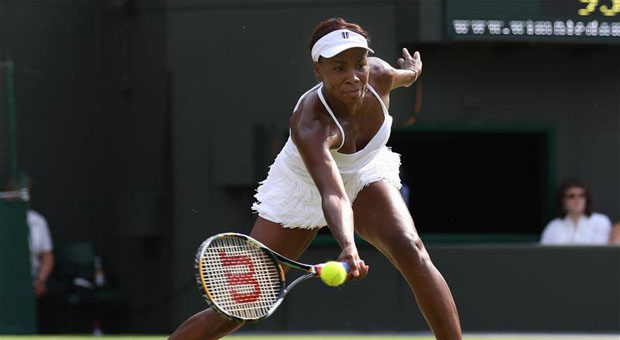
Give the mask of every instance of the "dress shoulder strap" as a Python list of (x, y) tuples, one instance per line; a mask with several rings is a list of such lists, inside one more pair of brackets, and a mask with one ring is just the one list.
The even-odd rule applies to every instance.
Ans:
[(293, 112), (295, 112), (298, 108), (301, 102), (305, 96), (316, 89), (322, 85), (322, 83), (319, 83), (307, 91), (299, 98), (297, 103), (294, 108)]
[(388, 116), (389, 112), (387, 108), (382, 100), (378, 94), (370, 84), (368, 84), (368, 87), (375, 97), (376, 97), (380, 104), (382, 108), (384, 115)]
[(320, 83), (318, 88), (317, 93), (321, 101), (328, 112), (334, 121), (341, 133), (342, 137), (342, 141), (340, 145), (337, 149), (338, 151), (344, 145), (345, 141), (345, 134), (343, 129), (341, 125), (337, 119), (335, 115), (327, 103), (322, 93), (322, 83)]

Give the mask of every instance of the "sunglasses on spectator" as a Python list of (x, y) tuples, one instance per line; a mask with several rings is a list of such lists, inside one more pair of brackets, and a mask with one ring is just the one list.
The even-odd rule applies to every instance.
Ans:
[(582, 198), (586, 198), (586, 194), (584, 193), (577, 194), (571, 193), (572, 194), (567, 194), (566, 193), (565, 198), (569, 199)]

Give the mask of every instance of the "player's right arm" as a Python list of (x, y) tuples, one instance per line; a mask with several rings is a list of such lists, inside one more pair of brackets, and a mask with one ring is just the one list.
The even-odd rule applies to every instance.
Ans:
[(332, 233), (343, 251), (337, 260), (348, 262), (351, 267), (351, 276), (361, 278), (367, 274), (368, 268), (360, 259), (354, 240), (354, 221), (352, 208), (344, 187), (338, 168), (329, 151), (335, 145), (340, 145), (341, 137), (333, 128), (328, 119), (314, 112), (305, 112), (303, 107), (293, 115), (290, 122), (292, 138), (321, 196), (322, 208), (324, 215)]

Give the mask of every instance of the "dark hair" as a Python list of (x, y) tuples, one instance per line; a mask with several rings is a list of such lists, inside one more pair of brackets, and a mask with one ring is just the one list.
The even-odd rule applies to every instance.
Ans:
[(320, 38), (333, 31), (341, 29), (347, 29), (354, 32), (358, 33), (365, 37), (368, 43), (370, 42), (369, 34), (359, 25), (354, 23), (350, 23), (339, 17), (335, 17), (326, 20), (320, 23), (314, 28), (310, 41), (309, 46), (309, 50), (311, 51), (314, 45)]
[(569, 189), (574, 188), (579, 188), (584, 190), (586, 202), (585, 213), (588, 217), (592, 215), (592, 200), (590, 190), (583, 182), (577, 179), (572, 178), (566, 179), (561, 183), (556, 195), (556, 212), (558, 217), (562, 218), (566, 217), (567, 213), (564, 207), (564, 201), (566, 193)]

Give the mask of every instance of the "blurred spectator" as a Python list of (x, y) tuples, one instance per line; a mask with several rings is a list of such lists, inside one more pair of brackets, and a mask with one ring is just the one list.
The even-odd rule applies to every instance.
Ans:
[(547, 224), (543, 232), (541, 240), (542, 244), (568, 245), (573, 244), (591, 245), (598, 244), (608, 244), (611, 231), (611, 222), (607, 216), (592, 211), (592, 197), (587, 186), (580, 181), (575, 179), (568, 179), (561, 184), (557, 194), (557, 217)]
[(28, 240), (30, 253), (30, 260), (32, 279), (33, 293), (36, 299), (37, 307), (37, 316), (38, 328), (40, 333), (56, 332), (56, 322), (48, 321), (44, 315), (48, 315), (53, 314), (61, 298), (56, 292), (57, 285), (51, 278), (55, 262), (53, 250), (53, 244), (47, 221), (42, 215), (30, 207), (32, 196), (32, 191), (33, 185), (31, 179), (23, 173), (17, 181), (11, 180), (7, 186), (7, 190), (18, 190), (26, 187), (30, 193), (30, 200), (27, 202), (29, 206), (26, 216), (26, 220), (29, 230)]
[(589, 189), (581, 181), (574, 179), (568, 179), (563, 182), (558, 190), (557, 197), (557, 217), (550, 222), (545, 228), (542, 234), (541, 243), (545, 245), (597, 245), (608, 244), (610, 238), (611, 228), (611, 220), (605, 215), (593, 212), (592, 207), (592, 198)]
[(610, 239), (609, 242), (611, 244), (615, 244), (620, 245), (620, 222), (617, 222), (613, 227), (611, 233)]
[(54, 265), (53, 245), (47, 222), (44, 217), (33, 209), (29, 209), (27, 213), (27, 222), (29, 229), (29, 239), (31, 262), (31, 267), (33, 282), (34, 294), (37, 299), (45, 295), (47, 291), (47, 282), (52, 272)]

